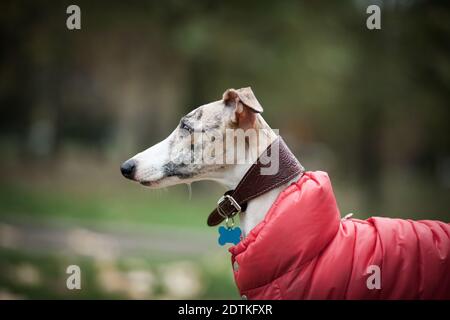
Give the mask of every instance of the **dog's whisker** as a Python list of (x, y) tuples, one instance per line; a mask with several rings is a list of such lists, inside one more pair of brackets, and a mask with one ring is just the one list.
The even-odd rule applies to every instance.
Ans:
[(191, 183), (186, 183), (187, 189), (188, 187), (189, 196), (189, 200), (192, 200), (192, 188)]

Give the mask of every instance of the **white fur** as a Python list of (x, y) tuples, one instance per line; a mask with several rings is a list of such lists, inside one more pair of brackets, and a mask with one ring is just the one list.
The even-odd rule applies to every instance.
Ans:
[(137, 163), (136, 170), (136, 180), (144, 184), (151, 181), (157, 181), (163, 178), (164, 174), (162, 170), (164, 164), (168, 161), (169, 157), (169, 146), (170, 140), (174, 133), (172, 133), (169, 137), (153, 146), (139, 153), (132, 158)]

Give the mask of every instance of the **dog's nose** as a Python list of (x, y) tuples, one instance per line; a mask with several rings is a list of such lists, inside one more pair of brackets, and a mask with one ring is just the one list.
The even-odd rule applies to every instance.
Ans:
[(120, 169), (123, 176), (132, 180), (135, 172), (136, 165), (136, 161), (132, 159), (126, 161), (121, 165)]

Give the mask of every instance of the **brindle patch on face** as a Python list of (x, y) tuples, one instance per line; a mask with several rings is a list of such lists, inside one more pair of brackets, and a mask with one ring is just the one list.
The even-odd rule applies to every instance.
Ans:
[(170, 177), (175, 176), (181, 179), (187, 179), (191, 178), (196, 174), (193, 172), (182, 172), (182, 168), (183, 169), (187, 168), (187, 165), (183, 163), (179, 164), (175, 164), (175, 163), (171, 161), (163, 165), (163, 169), (165, 177)]
[(203, 111), (201, 108), (197, 110), (196, 113), (196, 120), (199, 121), (200, 121), (203, 115)]
[(210, 126), (205, 126), (201, 121), (204, 113), (202, 108), (200, 108), (182, 117), (180, 121), (180, 128), (187, 125), (188, 127), (192, 128), (191, 133), (195, 131), (196, 132), (206, 132)]
[[(176, 177), (180, 179), (191, 179), (212, 172), (224, 169), (223, 161), (216, 164), (205, 164), (203, 165), (193, 160), (204, 155), (194, 152), (197, 150), (207, 150), (210, 157), (214, 158), (218, 156), (222, 157), (221, 154), (225, 154), (225, 144), (223, 144), (223, 151), (217, 156), (215, 150), (212, 146), (216, 139), (223, 138), (224, 136), (227, 120), (223, 118), (226, 114), (223, 106), (217, 105), (211, 106), (207, 106), (201, 107), (189, 113), (181, 118), (178, 131), (169, 142), (169, 154), (175, 157), (163, 165), (164, 177)], [(194, 140), (194, 134), (200, 132), (204, 133), (199, 140)], [(190, 163), (183, 162), (182, 159), (188, 159), (192, 159)]]
[(222, 115), (218, 114), (217, 114), (205, 124), (203, 125), (204, 129), (203, 132), (205, 132), (213, 130), (220, 130), (223, 124), (223, 122)]
[(202, 119), (203, 115), (203, 109), (201, 108), (195, 109), (197, 110), (192, 111), (183, 117), (182, 119), (184, 119), (192, 122), (199, 121)]

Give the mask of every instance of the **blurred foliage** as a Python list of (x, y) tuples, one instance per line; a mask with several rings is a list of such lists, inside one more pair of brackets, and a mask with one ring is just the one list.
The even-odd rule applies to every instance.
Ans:
[[(132, 258), (110, 261), (104, 261), (86, 257), (68, 257), (63, 255), (47, 254), (38, 254), (1, 249), (0, 258), (7, 262), (0, 264), (0, 298), (26, 299), (234, 299), (238, 299), (237, 290), (233, 282), (230, 268), (219, 260), (193, 259), (189, 261), (158, 260), (147, 258)], [(81, 276), (81, 290), (66, 290), (66, 267), (72, 264), (78, 265), (82, 271)]]
[[(134, 186), (120, 178), (118, 167), (122, 161), (167, 136), (183, 114), (202, 104), (219, 99), (226, 88), (251, 86), (265, 110), (264, 117), (273, 128), (277, 128), (307, 169), (329, 171), (342, 213), (352, 212), (362, 218), (373, 215), (449, 220), (450, 156), (449, 116), (450, 86), (450, 11), (446, 1), (396, 0), (311, 1), (134, 1), (120, 2), (76, 1), (82, 12), (82, 31), (70, 31), (65, 27), (66, 9), (72, 1), (1, 1), (0, 6), (0, 35), (4, 44), (0, 54), (0, 163), (3, 170), (0, 188), (0, 220), (25, 219), (37, 223), (42, 219), (61, 219), (74, 226), (107, 223), (122, 225), (162, 225), (203, 230), (207, 214), (221, 191), (204, 182), (195, 187), (191, 202), (182, 188), (174, 188), (163, 194), (156, 194)], [(12, 284), (3, 269), (17, 261), (35, 266), (48, 278), (63, 258), (45, 253), (38, 257), (16, 250), (0, 253), (0, 287), (27, 297), (74, 297), (46, 285), (31, 290)], [(205, 289), (194, 297), (237, 297), (230, 279), (208, 273), (197, 256), (189, 260), (201, 270)], [(366, 7), (374, 2), (382, 7), (382, 31), (369, 31), (366, 27)], [(93, 288), (82, 297), (133, 297), (124, 293), (107, 294)], [(95, 263), (88, 259), (81, 264), (90, 270)], [(146, 297), (161, 298), (163, 293), (152, 293)], [(147, 257), (149, 265), (159, 263)], [(228, 271), (229, 260), (222, 261)]]

